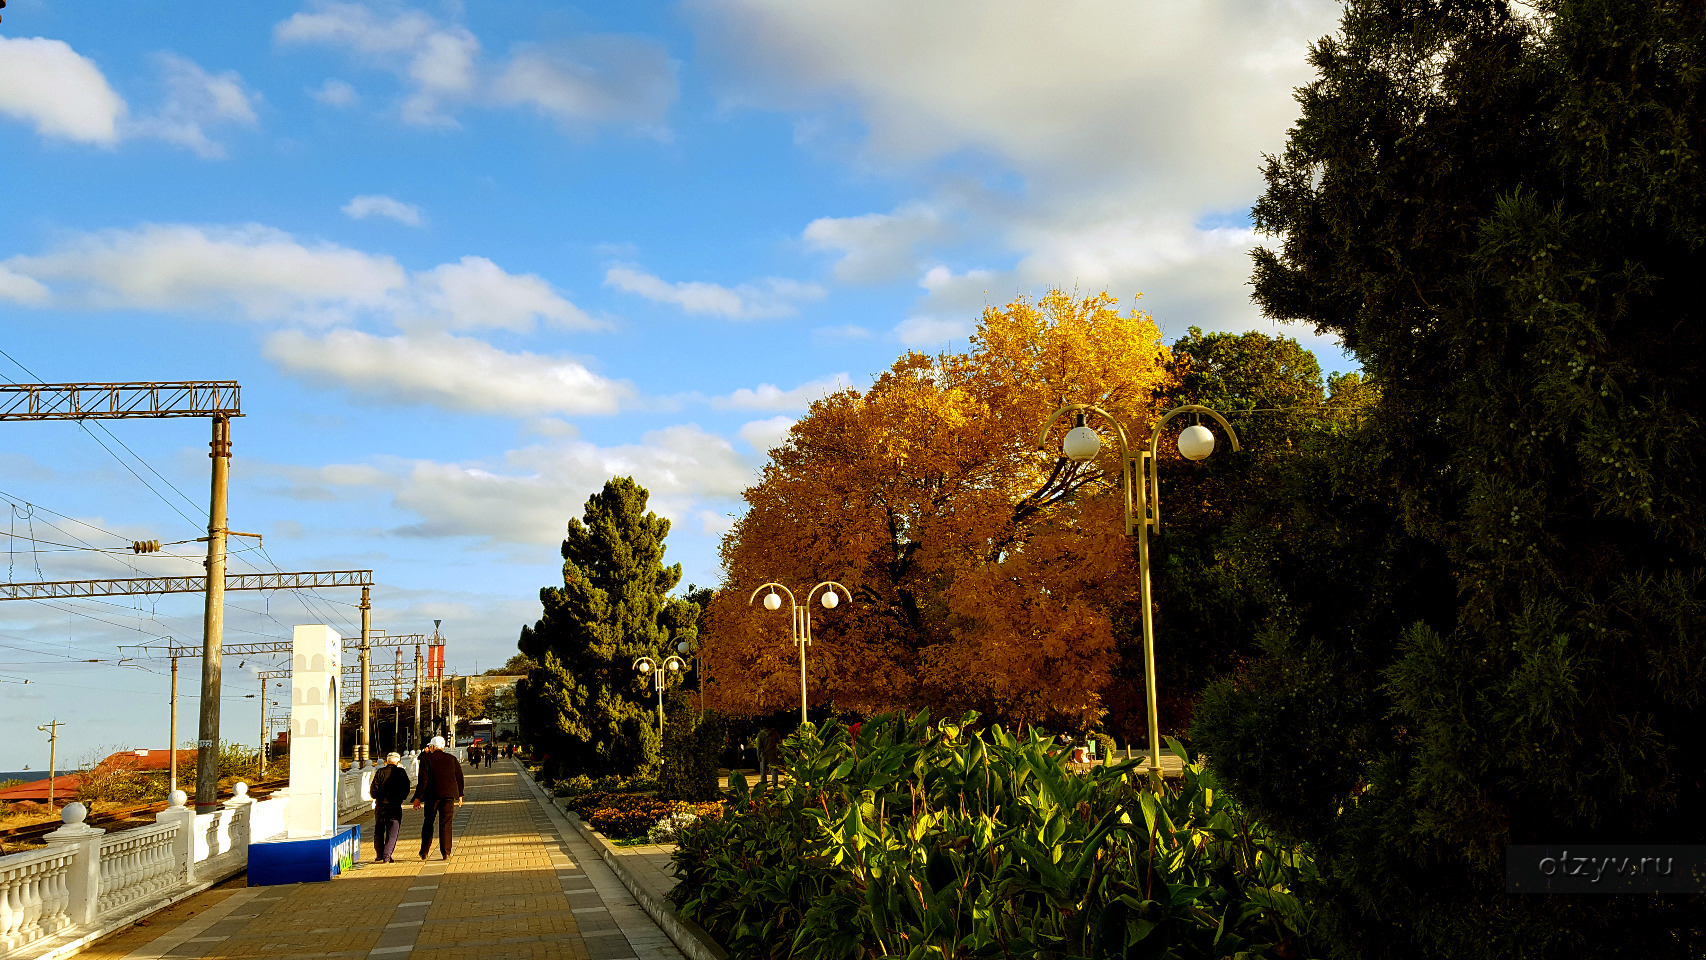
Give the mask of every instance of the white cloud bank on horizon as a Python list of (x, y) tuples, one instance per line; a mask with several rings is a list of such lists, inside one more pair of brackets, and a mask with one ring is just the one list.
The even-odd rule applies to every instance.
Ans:
[(32, 124), (40, 136), (113, 149), (124, 139), (151, 138), (182, 146), (209, 160), (224, 156), (225, 148), (208, 135), (208, 128), (231, 124), (253, 127), (259, 122), (254, 107), (260, 97), (248, 89), (236, 71), (211, 74), (193, 61), (169, 52), (155, 57), (165, 95), (156, 111), (133, 116), (128, 103), (113, 89), (98, 65), (63, 41), (44, 37), (22, 38), (0, 37), (0, 114)]
[[(676, 65), (662, 45), (647, 38), (604, 34), (574, 36), (552, 43), (522, 44), (499, 62), (485, 62), (479, 38), (461, 23), (445, 22), (427, 13), (385, 4), (318, 0), (274, 26), (274, 38), (279, 44), (329, 47), (347, 51), (361, 63), (393, 74), (407, 89), (399, 111), (404, 122), (425, 126), (456, 126), (453, 110), (464, 105), (530, 106), (573, 133), (604, 125), (623, 126), (667, 140), (666, 115), (680, 93)], [(338, 99), (353, 103), (354, 88)]]
[(688, 423), (646, 432), (637, 443), (605, 447), (575, 439), (509, 450), (500, 461), (458, 462), (390, 459), (376, 464), (274, 468), (294, 484), (292, 495), (307, 499), (329, 499), (369, 491), (388, 492), (393, 506), (417, 518), (390, 531), (399, 536), (475, 538), (482, 546), (519, 545), (554, 545), (562, 539), (565, 518), (580, 514), (583, 502), (612, 476), (631, 476), (652, 494), (649, 508), (679, 524), (694, 518), (709, 503), (727, 503), (756, 480), (757, 463), (737, 452), (728, 440)]
[(564, 328), (589, 329), (598, 324), (536, 275), (508, 273), (487, 258), (472, 256), (411, 274), (392, 258), (324, 242), (306, 243), (285, 232), (258, 224), (230, 227), (181, 224), (145, 224), (133, 229), (110, 229), (69, 235), (45, 254), (14, 256), (0, 262), (0, 297), (41, 305), (233, 314), (253, 321), (294, 322), (328, 326), (372, 315), (406, 326), (429, 329), (498, 328), (523, 332), (541, 320)]

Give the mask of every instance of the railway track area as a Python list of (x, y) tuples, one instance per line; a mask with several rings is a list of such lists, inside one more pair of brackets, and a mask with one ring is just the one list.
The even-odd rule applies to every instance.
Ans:
[[(84, 823), (113, 832), (154, 824), (154, 815), (165, 810), (169, 804), (162, 801), (151, 804), (117, 809), (89, 814)], [(56, 819), (0, 830), (0, 856), (45, 846), (45, 835), (62, 826), (62, 820)], [(288, 786), (288, 777), (259, 782), (250, 788), (248, 796), (255, 800), (266, 800), (274, 791)], [(221, 789), (217, 799), (226, 800), (234, 795), (230, 789)]]

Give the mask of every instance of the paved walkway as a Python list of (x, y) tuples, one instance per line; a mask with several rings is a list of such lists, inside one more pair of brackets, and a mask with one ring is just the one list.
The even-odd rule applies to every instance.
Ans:
[[(560, 834), (553, 819), (530, 792), (513, 760), (467, 773), (468, 797), (457, 818), (455, 847), (451, 860), (415, 860), (421, 813), (406, 810), (395, 864), (366, 863), (332, 882), (249, 888), (240, 876), (87, 948), (81, 956), (103, 960), (188, 960), (265, 957), (271, 960), (365, 960), (528, 960), (566, 957), (575, 960), (678, 960), (680, 953), (579, 835), (570, 830)], [(372, 857), (370, 813), (362, 819), (364, 857)]]

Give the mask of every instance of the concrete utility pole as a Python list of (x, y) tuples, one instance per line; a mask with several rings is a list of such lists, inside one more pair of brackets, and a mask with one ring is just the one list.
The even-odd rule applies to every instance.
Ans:
[(264, 675), (267, 671), (257, 671), (260, 682), (260, 742), (258, 761), (258, 775), (257, 779), (264, 778), (267, 761), (268, 734), (267, 723), (267, 679)]
[(168, 744), (169, 752), (169, 792), (178, 790), (178, 752), (176, 736), (177, 730), (178, 681), (179, 659), (176, 655), (171, 660), (171, 699), (169, 713), (170, 732)]
[(400, 753), (400, 711), (401, 705), (400, 680), (403, 669), (401, 648), (397, 648), (395, 652), (395, 665), (393, 673), (393, 737), (391, 750)]
[(217, 808), (218, 765), (220, 734), (222, 675), (222, 636), (223, 632), (229, 473), (231, 449), (229, 416), (215, 415), (212, 419), (213, 428), (209, 455), (213, 463), (211, 486), (205, 603), (201, 695), (199, 707), (196, 812), (207, 812)]
[(46, 725), (38, 725), (37, 730), (50, 733), (50, 774), (48, 782), (48, 799), (50, 812), (53, 808), (55, 797), (57, 727), (63, 724), (55, 719)]
[(368, 587), (363, 587), (361, 601), (360, 682), (361, 720), (356, 751), (357, 766), (366, 765), (370, 756), (371, 705), (370, 696), (370, 621), (371, 607)]
[(418, 642), (415, 646), (414, 673), (414, 721), (413, 744), (411, 749), (419, 749), (422, 740), (421, 715), (421, 700), (422, 696), (421, 675), (422, 661), (420, 645)]

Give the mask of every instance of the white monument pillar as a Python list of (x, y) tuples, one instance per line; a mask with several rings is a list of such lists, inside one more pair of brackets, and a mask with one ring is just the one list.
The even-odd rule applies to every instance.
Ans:
[(294, 629), (291, 691), (290, 784), (285, 814), (286, 836), (290, 839), (320, 838), (330, 835), (337, 826), (339, 759), (340, 701), (338, 684), (341, 676), (341, 636), (325, 625), (297, 625)]

